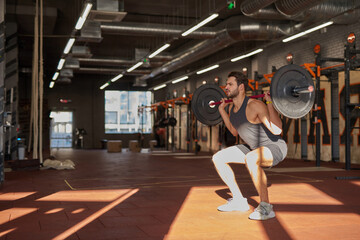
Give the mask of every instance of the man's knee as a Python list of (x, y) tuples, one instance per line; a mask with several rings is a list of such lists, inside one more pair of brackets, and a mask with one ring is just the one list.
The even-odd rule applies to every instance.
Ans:
[(221, 151), (219, 151), (213, 155), (212, 160), (214, 164), (215, 165), (220, 164), (218, 163), (222, 162), (222, 158), (221, 155), (222, 157)]
[(260, 164), (260, 159), (257, 153), (255, 152), (251, 152), (247, 154), (246, 153), (245, 160), (245, 161), (247, 165), (249, 168), (256, 167)]

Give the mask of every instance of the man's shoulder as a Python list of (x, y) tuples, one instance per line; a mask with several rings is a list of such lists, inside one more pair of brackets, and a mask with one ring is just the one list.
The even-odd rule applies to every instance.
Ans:
[(263, 101), (256, 99), (249, 99), (248, 104), (248, 106), (252, 109), (258, 109), (265, 106), (265, 103)]

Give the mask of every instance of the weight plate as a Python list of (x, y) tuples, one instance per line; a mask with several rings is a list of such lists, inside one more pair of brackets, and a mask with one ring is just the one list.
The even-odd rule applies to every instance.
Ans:
[(315, 99), (315, 87), (313, 92), (307, 93), (302, 93), (297, 96), (292, 94), (292, 90), (296, 87), (314, 86), (312, 78), (308, 71), (302, 67), (294, 64), (290, 64), (282, 67), (276, 71), (271, 81), (270, 92), (272, 100), (273, 105), (279, 113), (289, 118), (297, 119), (303, 117), (308, 114), (313, 106)]
[(219, 86), (212, 84), (204, 84), (195, 90), (192, 97), (191, 103), (191, 107), (194, 114), (198, 121), (204, 124), (211, 126), (215, 125), (221, 122), (222, 118), (218, 110), (218, 105), (214, 107), (214, 106), (210, 107), (209, 104), (212, 101), (217, 102), (221, 100), (221, 98), (225, 98), (227, 97), (225, 93)]

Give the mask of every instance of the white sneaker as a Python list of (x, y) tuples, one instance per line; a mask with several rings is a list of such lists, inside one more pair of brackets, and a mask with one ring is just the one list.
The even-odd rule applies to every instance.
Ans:
[(249, 219), (254, 220), (265, 220), (276, 217), (275, 216), (275, 212), (273, 211), (273, 207), (271, 204), (264, 202), (260, 202), (259, 206), (256, 208), (255, 208), (254, 212), (249, 215)]
[(234, 200), (233, 198), (229, 198), (227, 201), (227, 203), (218, 207), (217, 210), (220, 211), (224, 212), (239, 211), (245, 212), (249, 210), (250, 209), (246, 198), (244, 198), (240, 200)]

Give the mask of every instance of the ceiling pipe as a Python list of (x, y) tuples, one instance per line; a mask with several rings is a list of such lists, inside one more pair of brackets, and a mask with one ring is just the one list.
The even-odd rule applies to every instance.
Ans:
[[(180, 34), (186, 30), (186, 26), (163, 25), (163, 24), (148, 23), (139, 25), (139, 23), (126, 22), (122, 22), (117, 24), (107, 23), (102, 23), (100, 27), (103, 34), (109, 34), (125, 35), (142, 36), (162, 36), (164, 35), (172, 37), (179, 37)], [(214, 38), (217, 34), (217, 30), (210, 28), (203, 28), (200, 30), (194, 31), (185, 38), (201, 39), (205, 39)]]
[(293, 16), (284, 15), (278, 11), (274, 4), (247, 15), (247, 16), (255, 19), (274, 20), (283, 20), (288, 19), (298, 21), (306, 21), (305, 23), (298, 25), (298, 28), (305, 27), (317, 22), (325, 20), (331, 18), (333, 18), (334, 23), (339, 24), (348, 24), (353, 23), (358, 21), (360, 17), (359, 13), (359, 9), (355, 9), (360, 6), (360, 1), (346, 0), (330, 0), (319, 4), (308, 9)]
[(278, 11), (282, 14), (286, 16), (293, 16), (310, 8), (322, 2), (324, 2), (324, 0), (290, 0), (292, 1), (286, 0), (279, 0), (275, 2), (275, 5)]
[[(119, 74), (125, 71), (127, 69), (123, 69), (105, 68), (91, 68), (81, 67), (78, 69), (74, 69), (74, 72), (81, 73), (101, 74)], [(134, 70), (125, 74), (133, 76), (138, 76), (151, 73), (151, 71), (149, 70)]]
[[(209, 39), (199, 43), (177, 55), (173, 60), (158, 68), (151, 72), (151, 74), (141, 77), (141, 80), (146, 80), (150, 78), (153, 78), (161, 74), (172, 72), (193, 62), (216, 52), (238, 41), (255, 40), (269, 40), (292, 34), (297, 31), (302, 29), (307, 26), (301, 24), (295, 27), (288, 24), (269, 22), (264, 23), (247, 18), (241, 17), (234, 17), (225, 21), (225, 24), (219, 24), (217, 27), (224, 30), (220, 31), (214, 39)], [(287, 2), (281, 1), (276, 2), (278, 9), (282, 9), (282, 15), (288, 17), (292, 14), (297, 14), (298, 17), (303, 12), (301, 17), (304, 19), (309, 18), (306, 22), (309, 25), (315, 22), (321, 20), (320, 17), (324, 19), (329, 19), (337, 15), (355, 8), (360, 4), (360, 0), (356, 5), (353, 0), (332, 0), (314, 7), (311, 7), (323, 1), (315, 0), (310, 1), (306, 0), (301, 0), (285, 1)], [(312, 9), (304, 12), (304, 10), (309, 8)]]
[(151, 74), (141, 77), (142, 81), (152, 78), (164, 73), (169, 73), (200, 59), (210, 55), (229, 46), (230, 45), (239, 41), (254, 40), (267, 40), (276, 39), (285, 35), (289, 35), (292, 31), (290, 25), (272, 22), (261, 22), (241, 16), (235, 16), (218, 25), (221, 30), (214, 39), (205, 40), (191, 47), (186, 49), (174, 57), (174, 59), (151, 72)]
[(241, 4), (240, 9), (241, 7), (241, 11), (244, 15), (248, 16), (270, 5), (276, 1), (277, 0), (246, 0)]
[[(100, 66), (98, 65), (105, 66), (131, 66), (137, 63), (135, 62), (137, 61), (131, 60), (118, 59), (104, 58), (77, 58), (78, 61), (83, 65), (95, 65)], [(149, 65), (152, 67), (157, 67), (162, 65), (163, 63), (164, 65), (164, 61), (149, 61)]]

